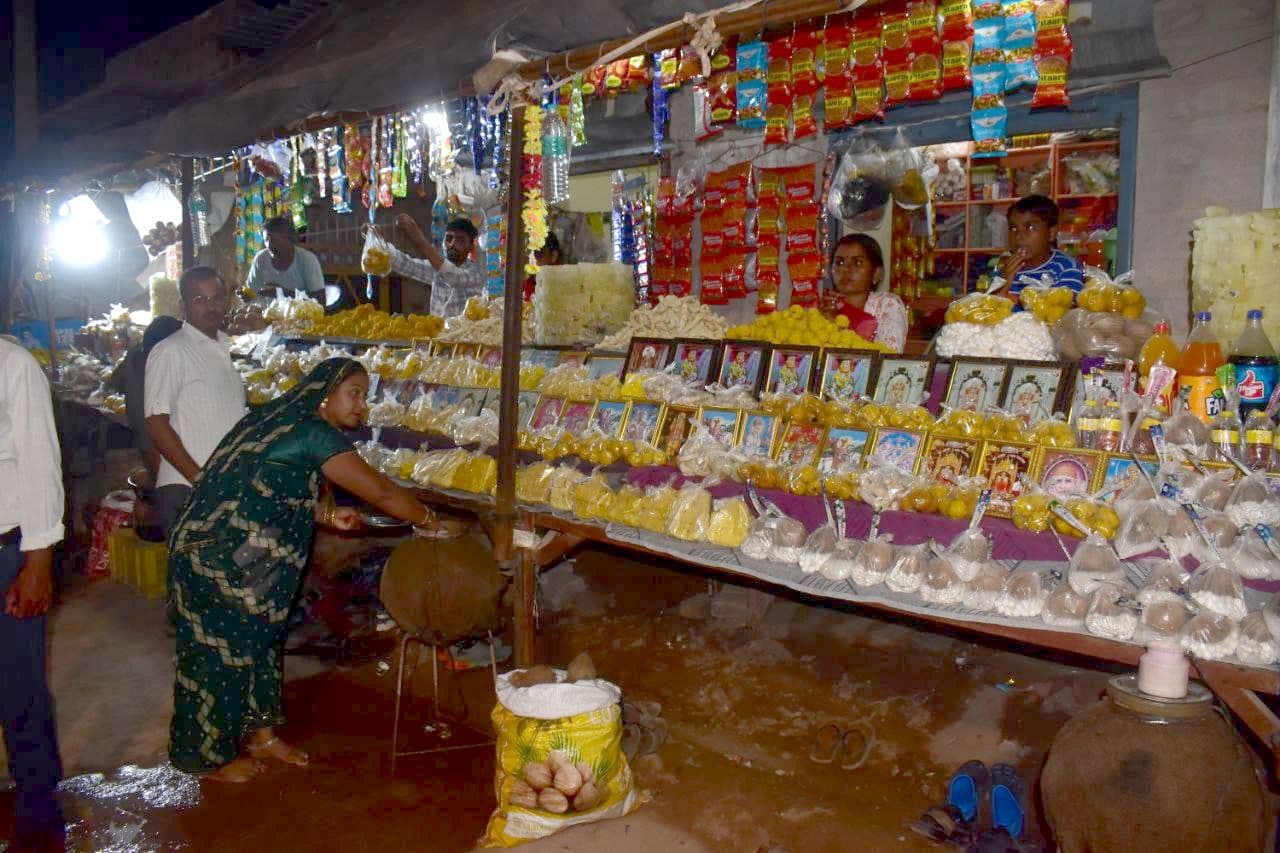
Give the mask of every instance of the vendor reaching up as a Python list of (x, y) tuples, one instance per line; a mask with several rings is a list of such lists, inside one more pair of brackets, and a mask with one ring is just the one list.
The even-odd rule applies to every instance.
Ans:
[(1026, 285), (1040, 285), (1047, 275), (1053, 287), (1067, 287), (1077, 293), (1083, 288), (1083, 274), (1078, 262), (1068, 255), (1055, 248), (1059, 218), (1059, 208), (1054, 201), (1042, 195), (1028, 195), (1011, 205), (1008, 215), (1010, 253), (999, 258), (999, 274), (1009, 282), (1009, 296), (1017, 296)]
[(485, 291), (485, 274), (479, 263), (470, 256), (479, 231), (472, 222), (465, 218), (457, 218), (448, 223), (443, 241), (444, 255), (439, 252), (409, 214), (401, 214), (396, 220), (396, 227), (426, 260), (410, 258), (406, 266), (397, 270), (402, 274), (431, 286), (430, 313), (440, 317), (454, 317), (464, 312), (468, 298), (484, 296)]
[(832, 289), (823, 294), (821, 310), (823, 314), (834, 321), (841, 316), (847, 320), (849, 328), (866, 340), (882, 344), (894, 352), (902, 352), (907, 332), (907, 315), (905, 306), (898, 296), (890, 292), (877, 290), (884, 272), (883, 254), (875, 239), (866, 234), (852, 233), (840, 238), (836, 245), (831, 267)]

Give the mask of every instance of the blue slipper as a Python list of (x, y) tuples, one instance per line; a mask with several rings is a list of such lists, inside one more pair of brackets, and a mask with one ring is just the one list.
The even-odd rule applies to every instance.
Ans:
[(959, 768), (948, 783), (947, 794), (947, 804), (955, 807), (966, 822), (973, 824), (990, 783), (991, 777), (986, 765), (979, 761), (973, 760), (965, 763)]
[(991, 796), (992, 827), (1005, 829), (1011, 839), (1017, 840), (1023, 832), (1025, 821), (1025, 808), (1026, 784), (1015, 768), (1005, 764), (994, 764), (991, 769)]

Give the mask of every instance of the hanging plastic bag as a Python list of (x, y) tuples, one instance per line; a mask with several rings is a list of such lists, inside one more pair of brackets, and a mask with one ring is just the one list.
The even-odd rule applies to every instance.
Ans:
[(983, 612), (992, 612), (996, 610), (1003, 592), (1008, 575), (1007, 571), (997, 563), (988, 561), (982, 564), (978, 572), (969, 583), (963, 602), (966, 608)]
[(1192, 600), (1204, 609), (1236, 621), (1242, 620), (1248, 612), (1239, 576), (1223, 563), (1215, 563), (1200, 568), (1192, 578), (1190, 586)]
[(1256, 472), (1241, 479), (1235, 486), (1223, 509), (1227, 516), (1239, 527), (1252, 527), (1259, 524), (1271, 526), (1280, 525), (1280, 500), (1271, 490), (1265, 472)]
[(1138, 592), (1137, 599), (1142, 605), (1149, 605), (1162, 601), (1181, 601), (1185, 586), (1189, 578), (1189, 574), (1176, 560), (1162, 560), (1157, 562), (1149, 569), (1147, 577)]
[(1041, 616), (1042, 622), (1057, 627), (1079, 627), (1083, 626), (1090, 602), (1090, 597), (1079, 595), (1069, 584), (1061, 583), (1047, 596)]
[(1272, 535), (1269, 528), (1258, 526), (1243, 529), (1232, 546), (1224, 555), (1241, 578), (1251, 580), (1280, 580), (1280, 561), (1267, 543), (1266, 536), (1271, 539)]
[(885, 579), (885, 583), (894, 593), (913, 593), (919, 590), (928, 567), (927, 543), (903, 547), (898, 553)]
[(1127, 559), (1160, 548), (1167, 531), (1171, 514), (1178, 510), (1161, 498), (1147, 501), (1129, 503), (1124, 508), (1120, 529), (1115, 540), (1115, 550), (1121, 559)]
[(807, 538), (799, 557), (799, 564), (802, 574), (812, 574), (820, 571), (833, 554), (838, 540), (834, 527), (828, 523), (816, 528)]
[(967, 588), (957, 571), (953, 561), (945, 557), (934, 557), (928, 563), (920, 589), (921, 597), (928, 603), (940, 605), (952, 605), (961, 603), (964, 599)]
[(1243, 664), (1259, 666), (1269, 666), (1274, 664), (1280, 656), (1280, 644), (1270, 630), (1262, 612), (1249, 613), (1241, 622), (1238, 631), (1238, 638), (1235, 655)]
[(894, 562), (894, 553), (888, 537), (882, 534), (872, 538), (865, 542), (859, 550), (851, 566), (850, 579), (855, 585), (861, 587), (874, 586), (883, 582)]
[(971, 581), (991, 555), (991, 544), (980, 528), (968, 527), (955, 537), (944, 553), (959, 578), (965, 582)]
[(377, 276), (386, 276), (391, 272), (393, 257), (398, 251), (382, 237), (376, 228), (367, 226), (361, 258), (361, 269), (367, 274)]
[(996, 610), (1005, 617), (1030, 618), (1037, 616), (1041, 613), (1046, 596), (1043, 586), (1043, 581), (1039, 573), (1034, 571), (1021, 571), (1013, 573), (1008, 579)]

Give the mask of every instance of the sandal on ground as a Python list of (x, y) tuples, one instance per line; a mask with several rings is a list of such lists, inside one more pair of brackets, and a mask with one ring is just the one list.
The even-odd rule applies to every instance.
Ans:
[(864, 766), (871, 755), (875, 742), (875, 734), (870, 724), (865, 721), (858, 721), (848, 730), (843, 733), (840, 740), (841, 756), (840, 766), (842, 770), (851, 771), (857, 770)]
[(991, 828), (996, 829), (1003, 829), (1011, 840), (1016, 841), (1022, 835), (1025, 823), (1026, 807), (1026, 784), (1015, 768), (1006, 764), (994, 764), (991, 769), (991, 788), (990, 792), (991, 814)]
[(930, 807), (920, 818), (910, 823), (909, 828), (914, 832), (937, 843), (958, 846), (967, 845), (973, 834), (958, 810), (952, 805)]
[(255, 758), (271, 758), (284, 763), (302, 767), (309, 765), (310, 761), (309, 756), (304, 752), (285, 744), (278, 736), (274, 736), (261, 744), (251, 744), (247, 746), (247, 752)]
[(968, 849), (968, 853), (1024, 853), (1028, 851), (1041, 849), (1036, 846), (1027, 844), (1024, 840), (1016, 840), (1010, 837), (1007, 831), (1002, 828), (994, 828), (985, 830), (974, 839)]
[(947, 803), (957, 809), (967, 823), (982, 823), (978, 820), (984, 802), (987, 798), (991, 783), (991, 773), (981, 761), (972, 760), (961, 765), (948, 783), (947, 792)]
[(842, 748), (844, 734), (835, 723), (828, 723), (817, 729), (809, 755), (810, 760), (818, 764), (832, 764)]

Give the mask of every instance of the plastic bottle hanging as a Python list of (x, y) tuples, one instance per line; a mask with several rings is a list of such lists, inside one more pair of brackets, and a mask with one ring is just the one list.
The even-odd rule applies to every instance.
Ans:
[(543, 186), (543, 194), (547, 204), (555, 204), (567, 201), (569, 197), (569, 141), (567, 128), (557, 111), (549, 110), (544, 113), (542, 128)]

